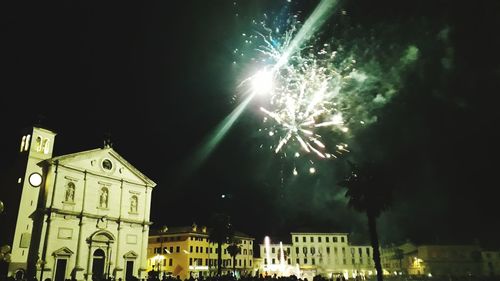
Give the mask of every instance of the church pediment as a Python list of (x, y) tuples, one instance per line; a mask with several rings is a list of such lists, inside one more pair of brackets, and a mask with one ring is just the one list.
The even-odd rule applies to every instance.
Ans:
[(53, 252), (53, 256), (70, 256), (74, 253), (70, 249), (66, 247), (63, 247)]
[(55, 157), (43, 162), (53, 165), (56, 163), (83, 171), (87, 171), (93, 173), (110, 177), (121, 179), (141, 185), (146, 185), (153, 187), (157, 184), (139, 171), (122, 157), (112, 148), (103, 148), (101, 149), (96, 149)]

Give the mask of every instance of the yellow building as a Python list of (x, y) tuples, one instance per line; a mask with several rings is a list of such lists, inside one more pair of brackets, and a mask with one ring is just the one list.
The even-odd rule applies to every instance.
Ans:
[[(397, 247), (386, 248), (382, 250), (382, 263), (385, 274), (400, 274), (437, 276), (477, 276), (483, 274), (483, 264), (481, 260), (481, 250), (478, 245), (424, 245), (416, 246), (410, 243), (407, 243)], [(403, 257), (398, 258), (394, 251), (399, 248), (403, 250)], [(400, 267), (400, 260), (402, 267)]]
[[(387, 275), (405, 275), (409, 273), (409, 268), (416, 265), (414, 262), (415, 253), (417, 253), (417, 246), (412, 243), (408, 242), (401, 245), (397, 246), (388, 247), (381, 249), (381, 262), (384, 274)], [(414, 275), (420, 269), (418, 268), (413, 268)]]
[(500, 251), (482, 251), (481, 256), (482, 254), (483, 271), (483, 275), (488, 276), (499, 276), (500, 274)]
[[(217, 244), (209, 242), (209, 229), (205, 226), (199, 227), (195, 224), (189, 227), (168, 227), (164, 232), (156, 231), (152, 231), (149, 236), (148, 255), (148, 271), (153, 272), (157, 272), (161, 275), (165, 274), (179, 277), (185, 279), (191, 276), (195, 277), (200, 275), (205, 276), (214, 275), (217, 271)], [(251, 274), (253, 265), (253, 242), (254, 238), (240, 232), (236, 232), (234, 237), (240, 241), (241, 252), (236, 257), (236, 262), (235, 267), (238, 274)], [(233, 262), (232, 258), (227, 251), (227, 245), (223, 245), (222, 262), (223, 273), (232, 271), (233, 267)]]

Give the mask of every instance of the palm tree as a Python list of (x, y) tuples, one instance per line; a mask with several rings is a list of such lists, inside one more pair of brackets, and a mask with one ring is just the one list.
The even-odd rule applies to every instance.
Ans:
[(233, 238), (230, 244), (227, 248), (227, 250), (229, 254), (232, 258), (233, 262), (233, 275), (235, 278), (236, 274), (235, 276), (236, 270), (235, 272), (236, 262), (236, 256), (241, 253), (241, 249), (240, 245), (241, 241), (239, 239), (235, 239)]
[(212, 228), (209, 234), (209, 240), (213, 243), (217, 243), (218, 254), (217, 259), (217, 275), (219, 276), (221, 275), (222, 253), (222, 244), (228, 243), (234, 236), (234, 231), (230, 222), (230, 219), (228, 215), (220, 213), (217, 213), (212, 216), (211, 220), (212, 224)]
[(367, 215), (368, 221), (368, 226), (373, 253), (373, 258), (377, 274), (377, 281), (383, 281), (383, 275), (380, 257), (380, 253), (378, 235), (376, 227), (376, 220), (384, 210), (388, 208), (392, 200), (392, 187), (387, 176), (385, 175), (385, 171), (379, 166), (377, 166), (373, 163), (365, 163), (361, 169), (350, 161), (351, 170), (351, 174), (338, 184), (348, 189), (345, 195), (348, 199), (348, 205), (352, 208)]

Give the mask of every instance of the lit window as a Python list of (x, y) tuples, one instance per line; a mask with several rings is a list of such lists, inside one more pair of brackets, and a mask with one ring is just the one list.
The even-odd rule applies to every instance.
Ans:
[(26, 136), (23, 136), (21, 142), (20, 148), (20, 152), (22, 152), (24, 148), (26, 139)]
[(49, 152), (49, 139), (45, 138), (43, 141), (42, 145), (42, 149), (44, 154), (48, 154)]
[(28, 135), (27, 134), (26, 139), (24, 146), (24, 150), (27, 151), (29, 150), (30, 138), (32, 136)]
[(39, 135), (36, 139), (36, 151), (39, 152), (41, 151), (42, 140), (40, 136)]

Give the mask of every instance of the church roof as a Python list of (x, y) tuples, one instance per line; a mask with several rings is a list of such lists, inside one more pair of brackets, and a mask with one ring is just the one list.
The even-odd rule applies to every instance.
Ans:
[(78, 152), (59, 156), (48, 159), (41, 162), (40, 165), (49, 164), (47, 165), (52, 165), (56, 163), (60, 163), (69, 162), (81, 159), (88, 158), (94, 155), (102, 153), (107, 153), (111, 155), (118, 161), (127, 168), (134, 174), (148, 185), (152, 187), (156, 186), (156, 183), (154, 182), (142, 173), (120, 155), (111, 147), (104, 148), (100, 148)]

